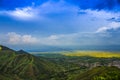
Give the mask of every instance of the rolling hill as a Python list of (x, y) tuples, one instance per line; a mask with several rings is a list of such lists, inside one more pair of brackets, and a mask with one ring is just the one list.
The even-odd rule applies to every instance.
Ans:
[(50, 77), (51, 79), (51, 75), (53, 75), (57, 70), (58, 72), (57, 67), (54, 63), (53, 63), (49, 61), (44, 58), (40, 57), (42, 58), (38, 58), (22, 50), (18, 51), (13, 51), (15, 50), (10, 49), (7, 47), (0, 45), (0, 80), (49, 80)]
[[(120, 69), (118, 68), (119, 66), (119, 58), (110, 58), (112, 57), (104, 58), (86, 56), (74, 57), (75, 54), (71, 55), (73, 56), (66, 55), (66, 56), (58, 54), (44, 54), (44, 56), (35, 56), (28, 53), (23, 50), (16, 51), (4, 46), (0, 45), (0, 80), (119, 80), (120, 78)], [(112, 67), (116, 65), (118, 65), (118, 67)], [(109, 63), (113, 65), (106, 64)], [(96, 52), (95, 53), (96, 55)], [(108, 56), (108, 53), (107, 54)]]
[(120, 69), (116, 67), (108, 67), (102, 66), (104, 67), (97, 67), (90, 70), (84, 73), (78, 75), (75, 80), (119, 80), (120, 78)]

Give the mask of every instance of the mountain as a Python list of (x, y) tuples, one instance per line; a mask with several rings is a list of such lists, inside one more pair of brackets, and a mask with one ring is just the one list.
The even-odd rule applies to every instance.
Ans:
[(32, 55), (22, 50), (18, 51), (15, 51), (7, 47), (0, 45), (0, 80), (49, 80), (50, 77), (51, 79), (51, 75), (52, 75), (57, 71), (58, 71), (57, 65), (56, 65), (53, 63), (44, 58), (40, 57), (39, 58)]
[(29, 54), (29, 53), (23, 50), (19, 50), (18, 52), (17, 50), (17, 53), (21, 54), (25, 53), (23, 54)]
[(84, 73), (78, 75), (75, 80), (119, 80), (120, 78), (120, 69), (116, 67), (107, 67), (103, 66), (101, 67), (97, 67), (90, 70)]
[[(120, 69), (118, 68), (119, 66), (119, 59), (115, 58), (116, 59), (103, 59), (84, 57), (76, 57), (60, 56), (60, 54), (54, 55), (56, 54), (43, 54), (47, 56), (48, 57), (38, 56), (34, 56), (23, 50), (16, 51), (4, 46), (0, 45), (0, 80), (119, 80), (120, 78)], [(111, 63), (111, 65), (106, 64), (109, 62)], [(112, 67), (116, 65), (118, 65), (118, 67)], [(103, 64), (107, 65), (102, 65), (101, 64)], [(101, 63), (99, 63), (97, 62), (101, 62)], [(52, 57), (49, 56), (51, 55)], [(91, 65), (93, 66), (88, 66)]]

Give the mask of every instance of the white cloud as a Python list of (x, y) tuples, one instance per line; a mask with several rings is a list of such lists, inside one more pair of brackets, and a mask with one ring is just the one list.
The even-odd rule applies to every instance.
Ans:
[(48, 39), (53, 40), (59, 39), (59, 36), (55, 35), (52, 35), (48, 37)]
[(33, 37), (30, 35), (21, 35), (14, 32), (11, 32), (7, 34), (8, 38), (8, 43), (11, 44), (36, 44), (38, 42), (37, 38)]
[(46, 13), (44, 14), (49, 13), (61, 13), (70, 12), (74, 12), (78, 11), (79, 7), (71, 5), (67, 3), (63, 0), (61, 0), (57, 2), (56, 2), (49, 0), (49, 1), (44, 3), (38, 7), (40, 9), (41, 13)]
[(14, 32), (11, 32), (7, 34), (7, 36), (0, 35), (1, 41), (0, 39), (0, 44), (6, 45), (21, 46), (26, 46), (31, 47), (28, 45), (31, 45), (35, 47), (33, 48), (37, 48), (41, 46), (55, 46), (59, 47), (60, 46), (70, 46), (68, 47), (77, 46), (93, 46), (98, 45), (96, 46), (103, 45), (101, 46), (106, 45), (114, 45), (119, 44), (119, 43), (120, 38), (118, 34), (117, 37), (118, 35), (117, 40), (108, 34), (104, 33), (81, 33), (65, 34), (59, 34), (40, 37), (36, 37), (38, 38), (31, 36), (33, 35), (21, 35)]
[[(83, 10), (79, 9), (79, 7), (74, 5), (69, 5), (71, 4), (67, 3), (63, 0), (56, 1), (56, 2), (50, 0), (38, 6), (27, 7), (21, 8), (16, 8), (15, 10), (11, 11), (3, 11), (3, 15), (5, 12), (5, 16), (6, 14), (11, 16), (16, 19), (27, 20), (31, 20), (35, 22), (36, 23), (35, 26), (40, 27), (40, 26), (45, 27), (50, 29), (50, 31), (58, 29), (60, 29), (60, 31), (57, 32), (59, 32), (61, 31), (61, 33), (66, 31), (64, 30), (68, 30), (65, 32), (70, 32), (68, 31), (74, 32), (78, 32), (83, 31), (83, 32), (85, 31), (86, 32), (90, 30), (90, 31), (94, 31), (98, 28), (102, 26), (107, 24), (106, 19), (108, 19), (114, 17), (118, 15), (118, 13), (115, 14), (110, 12), (105, 11), (89, 10), (91, 9)], [(77, 15), (78, 11), (82, 12), (86, 12), (88, 14), (82, 15)], [(27, 25), (24, 26), (31, 26), (27, 24)], [(31, 23), (29, 24), (33, 24), (35, 23)], [(57, 24), (57, 28), (56, 26)], [(92, 29), (91, 27), (92, 25)]]
[[(95, 40), (96, 36), (95, 35), (97, 34), (93, 33), (73, 33), (71, 34), (60, 34), (52, 35), (44, 37), (39, 38), (39, 40), (40, 40), (38, 44), (46, 45), (53, 46), (77, 46), (88, 45), (93, 44), (93, 43), (90, 42), (93, 40), (94, 40), (94, 45), (95, 43), (96, 45)], [(101, 34), (99, 37), (102, 36)]]
[(76, 34), (61, 34), (57, 35), (56, 33), (56, 35), (52, 35), (41, 37), (36, 37), (38, 38), (31, 36), (33, 35), (25, 35), (27, 34), (21, 35), (14, 32), (10, 32), (8, 33), (6, 34), (8, 35), (3, 34), (5, 35), (0, 35), (1, 41), (0, 39), (1, 42), (0, 43), (2, 44), (17, 45), (30, 45), (30, 44), (38, 46), (42, 45), (55, 46), (64, 46), (71, 45), (75, 45), (74, 39), (75, 40), (77, 37), (78, 39), (78, 34), (74, 33)]
[(25, 7), (23, 8), (16, 8), (15, 10), (1, 11), (0, 10), (0, 14), (4, 14), (12, 17), (16, 19), (25, 20), (30, 20), (36, 17), (37, 16), (37, 12), (31, 7)]
[(25, 43), (36, 43), (38, 41), (37, 38), (33, 37), (30, 35), (23, 35), (22, 37), (22, 41)]
[(87, 13), (87, 14), (97, 18), (109, 19), (114, 17), (119, 16), (120, 13), (116, 12), (117, 13), (113, 12), (109, 12), (104, 10), (93, 10), (89, 9), (83, 10), (81, 9), (78, 11), (82, 12)]
[(116, 30), (116, 29), (120, 28), (120, 23), (118, 22), (112, 22), (107, 25), (107, 26), (99, 28), (96, 32), (105, 32), (112, 29), (112, 30)]
[(13, 44), (17, 44), (21, 42), (21, 35), (17, 34), (13, 32), (9, 32), (11, 33), (8, 33), (8, 42)]
[(79, 7), (71, 5), (70, 5), (63, 0), (62, 0), (55, 2), (51, 0), (48, 0), (48, 1), (38, 6), (33, 6), (35, 5), (32, 6), (20, 8), (16, 8), (15, 10), (8, 10), (0, 11), (0, 14), (4, 15), (8, 15), (11, 16), (16, 19), (27, 20), (29, 20), (39, 18), (45, 17), (46, 14), (56, 13), (60, 13), (73, 12), (71, 13), (75, 12), (76, 13), (78, 11)]

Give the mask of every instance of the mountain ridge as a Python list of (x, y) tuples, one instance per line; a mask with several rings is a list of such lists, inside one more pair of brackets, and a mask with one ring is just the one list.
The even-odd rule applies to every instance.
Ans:
[(13, 75), (13, 77), (8, 77), (9, 79), (10, 78), (12, 80), (17, 80), (15, 79), (22, 80), (48, 80), (52, 74), (56, 71), (55, 68), (56, 70), (55, 64), (41, 57), (42, 58), (37, 58), (37, 57), (30, 54), (22, 50), (18, 51), (15, 51), (9, 48), (4, 46), (0, 46), (2, 49), (0, 51), (0, 76), (4, 78), (4, 80), (5, 78), (6, 80), (7, 76)]

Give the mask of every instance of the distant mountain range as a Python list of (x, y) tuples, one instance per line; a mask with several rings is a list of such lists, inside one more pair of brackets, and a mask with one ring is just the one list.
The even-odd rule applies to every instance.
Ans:
[(69, 51), (82, 50), (86, 50), (91, 51), (89, 50), (96, 51), (120, 51), (120, 46), (118, 45), (119, 46), (114, 45), (116, 46), (112, 45), (104, 46), (97, 46), (93, 45), (95, 46), (58, 46), (60, 47), (56, 46), (42, 46), (37, 48), (39, 49), (29, 49), (31, 50), (27, 49), (28, 52), (48, 52), (61, 51)]

